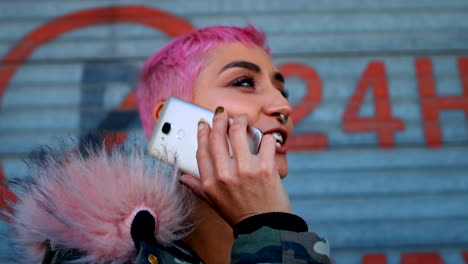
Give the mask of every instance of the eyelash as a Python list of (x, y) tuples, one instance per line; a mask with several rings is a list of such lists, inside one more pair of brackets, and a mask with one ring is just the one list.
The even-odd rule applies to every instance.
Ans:
[[(251, 76), (243, 76), (239, 77), (229, 83), (230, 86), (243, 87), (248, 87), (255, 88), (255, 81), (253, 77)], [(247, 86), (245, 86), (241, 84), (245, 83), (247, 82), (250, 84)]]
[[(230, 86), (240, 87), (253, 88), (255, 89), (255, 79), (251, 76), (246, 75), (235, 79), (228, 84)], [(286, 89), (282, 89), (284, 90), (279, 90), (283, 97), (285, 97), (287, 100), (289, 97), (289, 91)], [(248, 86), (243, 85), (243, 83), (248, 83)]]

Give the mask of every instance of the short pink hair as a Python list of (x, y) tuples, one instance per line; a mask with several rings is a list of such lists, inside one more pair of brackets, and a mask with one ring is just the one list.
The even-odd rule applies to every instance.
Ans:
[(229, 26), (216, 26), (206, 27), (176, 38), (149, 58), (144, 65), (141, 72), (141, 79), (137, 89), (138, 110), (146, 137), (150, 138), (155, 124), (155, 120), (153, 116), (154, 107), (160, 102), (172, 96), (191, 101), (193, 83), (204, 66), (205, 60), (208, 56), (210, 51), (218, 45), (222, 43), (229, 43), (238, 42), (248, 46), (256, 46), (260, 47), (270, 54), (269, 48), (266, 43), (266, 36), (264, 32), (257, 29), (250, 25), (244, 28)]

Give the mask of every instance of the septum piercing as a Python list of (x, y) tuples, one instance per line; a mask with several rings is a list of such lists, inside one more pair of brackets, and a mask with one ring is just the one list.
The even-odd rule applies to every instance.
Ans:
[(284, 124), (288, 122), (289, 117), (281, 113), (278, 114), (278, 119), (280, 122), (280, 123)]

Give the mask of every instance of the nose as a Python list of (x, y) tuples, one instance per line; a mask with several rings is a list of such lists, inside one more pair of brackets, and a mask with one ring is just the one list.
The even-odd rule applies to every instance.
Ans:
[(282, 95), (280, 91), (276, 90), (274, 94), (267, 100), (264, 106), (264, 112), (266, 115), (273, 116), (280, 116), (280, 114), (287, 117), (291, 114), (292, 108), (288, 100)]

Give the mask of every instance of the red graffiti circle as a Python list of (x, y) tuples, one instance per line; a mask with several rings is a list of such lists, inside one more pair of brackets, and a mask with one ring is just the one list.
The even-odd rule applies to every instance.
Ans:
[[(1, 61), (0, 65), (0, 106), (5, 91), (11, 79), (19, 68), (30, 56), (36, 49), (65, 33), (78, 29), (99, 24), (118, 23), (135, 23), (159, 30), (171, 37), (174, 37), (188, 33), (196, 29), (191, 23), (181, 18), (167, 12), (143, 6), (131, 6), (116, 6), (88, 9), (75, 12), (56, 18), (42, 25), (29, 33), (8, 51)], [(16, 198), (12, 192), (6, 188), (0, 185), (0, 203), (0, 207), (8, 209), (7, 201), (15, 202)], [(2, 167), (0, 165), (0, 184), (2, 184), (6, 180)]]

